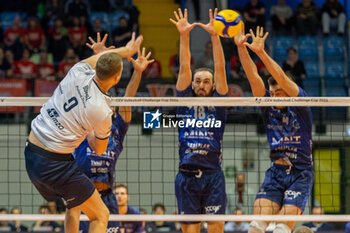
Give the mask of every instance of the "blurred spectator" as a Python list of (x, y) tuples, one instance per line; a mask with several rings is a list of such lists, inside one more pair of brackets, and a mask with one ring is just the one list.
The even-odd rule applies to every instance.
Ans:
[[(169, 222), (159, 221), (157, 222), (151, 222), (147, 223), (146, 228), (147, 232), (160, 232), (171, 231), (175, 231), (175, 226), (173, 222)], [(158, 203), (153, 206), (153, 214), (160, 215), (164, 215), (165, 213), (165, 206), (162, 204)]]
[[(20, 221), (19, 220), (15, 220), (14, 222), (13, 220), (13, 224), (15, 228), (15, 232), (27, 232), (28, 230), (28, 228), (26, 226), (22, 225)], [(18, 207), (16, 207), (11, 210), (11, 214), (22, 214), (22, 212), (20, 208)]]
[(54, 25), (56, 19), (62, 18), (64, 14), (64, 8), (63, 1), (57, 0), (47, 0), (45, 6), (45, 13), (42, 21), (42, 25), (45, 30), (46, 30)]
[(56, 66), (63, 58), (68, 47), (68, 41), (66, 36), (67, 34), (67, 30), (63, 25), (63, 23), (61, 19), (56, 19), (53, 26), (49, 28), (48, 39), (48, 52), (52, 53), (53, 55), (53, 59)]
[(112, 9), (112, 11), (116, 11), (121, 10), (129, 9), (131, 8), (133, 4), (132, 5), (132, 0), (109, 0), (109, 3)]
[(50, 214), (58, 214), (57, 210), (57, 206), (55, 201), (49, 201), (48, 200), (47, 205), (49, 209)]
[(25, 35), (25, 44), (30, 51), (36, 53), (40, 51), (44, 51), (45, 49), (45, 42), (46, 40), (44, 32), (39, 23), (38, 19), (34, 17), (32, 17), (28, 19), (28, 24), (27, 29)]
[(81, 24), (81, 19), (77, 17), (73, 17), (73, 26), (69, 27), (68, 30), (68, 37), (73, 49), (78, 56), (81, 57), (81, 53), (82, 53), (85, 47), (85, 44), (87, 36), (87, 31), (85, 26)]
[(254, 32), (257, 26), (265, 26), (265, 7), (263, 3), (257, 0), (251, 0), (250, 2), (245, 5), (244, 13), (245, 25), (245, 30), (248, 32), (250, 28), (251, 30), (252, 28)]
[(271, 15), (272, 23), (275, 33), (280, 34), (289, 34), (291, 29), (293, 21), (292, 23), (293, 12), (290, 6), (286, 5), (285, 0), (278, 0), (278, 4), (271, 7), (271, 12), (270, 10)]
[(148, 78), (161, 78), (161, 64), (159, 60), (155, 59), (155, 52), (153, 48), (151, 47), (150, 46), (147, 50), (146, 54), (148, 54), (150, 51), (151, 53), (150, 59), (154, 59), (154, 62), (150, 63), (144, 71), (143, 73), (143, 77)]
[(345, 31), (346, 17), (343, 6), (336, 0), (326, 0), (322, 8), (322, 20), (323, 32), (326, 36), (327, 35), (331, 32), (330, 31), (331, 26), (337, 28), (337, 33), (341, 35), (343, 35)]
[(302, 0), (302, 3), (298, 3), (295, 14), (296, 16), (297, 31), (299, 35), (303, 35), (308, 34), (314, 35), (316, 34), (318, 29), (319, 11), (318, 7), (311, 1), (313, 0)]
[(13, 52), (15, 56), (15, 60), (17, 60), (21, 57), (23, 49), (23, 46), (25, 34), (25, 30), (21, 26), (21, 18), (18, 14), (14, 19), (12, 27), (11, 27), (5, 30), (4, 35), (4, 40), (5, 50), (9, 49)]
[[(53, 221), (45, 221), (39, 220), (35, 222), (33, 226), (33, 231), (43, 231), (44, 229), (48, 231), (60, 232), (62, 229), (62, 227), (60, 225)], [(46, 205), (42, 205), (39, 209), (39, 214), (46, 215), (50, 214), (49, 207)]]
[(301, 227), (297, 227), (293, 232), (294, 233), (314, 233), (309, 227), (303, 226), (299, 226)]
[(27, 48), (23, 50), (22, 59), (13, 63), (13, 74), (15, 78), (27, 79), (31, 79), (36, 77), (37, 72), (37, 68), (36, 64), (31, 61), (30, 60), (30, 52)]
[(6, 78), (8, 76), (8, 72), (11, 68), (11, 65), (5, 57), (5, 54), (3, 48), (0, 47), (0, 79), (2, 78)]
[[(104, 30), (103, 31), (102, 24), (102, 20), (100, 18), (96, 18), (93, 23), (94, 24), (93, 27), (93, 32), (90, 34), (88, 35), (94, 39), (94, 41), (97, 41), (97, 33), (99, 32), (102, 40), (102, 38), (103, 38), (105, 34), (108, 34), (108, 32)], [(108, 37), (107, 40), (106, 44), (107, 48), (111, 43), (110, 42), (110, 37)]]
[[(46, 52), (42, 52), (40, 55), (40, 60), (38, 66), (38, 75), (40, 79), (54, 80), (55, 78), (56, 71), (54, 66), (48, 62), (48, 55)], [(50, 212), (53, 214), (56, 214), (56, 212), (54, 213), (51, 211), (54, 209), (50, 208)], [(50, 202), (47, 204), (51, 207), (49, 204)], [(53, 203), (55, 203), (54, 201)]]
[(63, 79), (71, 68), (71, 67), (75, 66), (73, 65), (79, 61), (79, 60), (73, 49), (70, 48), (66, 50), (66, 53), (64, 58), (59, 65), (58, 72), (58, 77), (61, 79)]
[[(16, 229), (14, 225), (10, 223), (7, 222), (9, 221), (0, 221), (0, 227), (1, 231), (15, 231)], [(0, 208), (0, 214), (8, 214), (8, 212), (6, 208)]]
[(212, 42), (210, 41), (208, 41), (206, 45), (205, 50), (203, 55), (196, 63), (195, 67), (196, 69), (201, 68), (209, 68), (213, 70), (214, 70), (214, 62), (213, 57)]
[[(131, 214), (141, 214), (141, 212), (136, 208), (127, 204), (130, 197), (128, 193), (128, 189), (126, 185), (122, 184), (117, 184), (114, 188), (114, 192), (118, 204), (119, 212), (120, 215)], [(120, 229), (119, 227), (120, 232), (135, 233), (145, 233), (145, 228), (144, 230), (145, 223), (143, 222), (137, 221), (139, 222), (120, 222)]]
[[(334, 230), (334, 227), (332, 223), (324, 222), (307, 222), (309, 223), (304, 223), (303, 226), (306, 226), (311, 228), (314, 232), (318, 232), (329, 231)], [(315, 215), (323, 215), (324, 213), (323, 207), (317, 206), (312, 209), (312, 214)]]
[(125, 46), (131, 38), (132, 34), (132, 31), (128, 24), (128, 22), (126, 18), (125, 17), (121, 17), (119, 20), (119, 27), (113, 30), (112, 34), (113, 38), (113, 42), (114, 46), (119, 47)]
[[(248, 231), (249, 225), (249, 223), (247, 222), (227, 222), (224, 226), (224, 230), (227, 231)], [(243, 215), (243, 210), (241, 208), (237, 207), (234, 211), (234, 215)]]
[[(169, 65), (170, 69), (170, 71), (173, 77), (176, 78), (178, 77), (179, 67), (179, 54), (177, 53), (170, 57)], [(194, 66), (194, 60), (192, 56), (191, 57), (191, 70), (193, 70)], [(177, 43), (177, 51), (179, 51), (179, 40)]]
[(239, 79), (238, 78), (242, 77), (243, 73), (242, 72), (242, 68), (238, 55), (235, 55), (231, 57), (230, 64), (230, 72), (231, 76), (235, 79)]
[(345, 227), (345, 233), (350, 233), (350, 222), (348, 222)]
[(66, 15), (68, 16), (68, 20), (70, 20), (74, 18), (75, 17), (88, 19), (88, 7), (86, 3), (81, 0), (71, 0), (73, 1), (68, 1), (66, 2), (67, 6)]
[(307, 76), (303, 61), (298, 59), (297, 52), (298, 51), (294, 48), (289, 48), (288, 51), (288, 55), (287, 60), (283, 62), (283, 69), (288, 76), (292, 77), (295, 82), (299, 87), (303, 88), (303, 80), (305, 80)]
[(15, 61), (14, 59), (14, 55), (12, 51), (10, 50), (6, 50), (5, 53), (5, 61), (9, 64), (10, 68), (7, 71), (7, 75), (8, 77), (12, 77), (13, 75), (13, 65)]

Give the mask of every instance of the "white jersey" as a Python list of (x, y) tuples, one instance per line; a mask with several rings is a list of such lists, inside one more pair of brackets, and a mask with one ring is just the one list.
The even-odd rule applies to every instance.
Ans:
[(61, 82), (54, 92), (52, 96), (42, 107), (38, 116), (33, 120), (31, 125), (33, 133), (45, 146), (54, 151), (61, 153), (72, 153), (75, 148), (83, 141), (89, 132), (93, 130), (97, 138), (102, 139), (108, 138), (110, 134), (112, 110), (109, 105), (111, 100), (110, 96), (102, 92), (99, 88), (97, 84), (93, 79), (95, 72), (87, 63), (80, 62), (73, 66), (66, 76)]

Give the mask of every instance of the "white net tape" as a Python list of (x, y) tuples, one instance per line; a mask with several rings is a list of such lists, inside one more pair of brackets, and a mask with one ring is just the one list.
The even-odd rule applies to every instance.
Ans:
[[(350, 222), (350, 215), (110, 215), (110, 221), (148, 221), (146, 222), (155, 221), (183, 221), (181, 222), (190, 221), (248, 221), (271, 221), (275, 222), (288, 221), (307, 222), (311, 221), (318, 222)], [(33, 215), (23, 214), (18, 215), (14, 214), (5, 214), (0, 216), (0, 220), (12, 221), (16, 220), (25, 221), (36, 221), (40, 220), (45, 221), (63, 221), (65, 217), (64, 215), (56, 215), (52, 214), (48, 215), (32, 214)], [(82, 222), (88, 220), (87, 216), (83, 215), (81, 217)]]
[[(157, 106), (161, 107), (174, 106), (311, 106), (328, 106), (332, 107), (339, 106), (350, 106), (350, 97), (287, 97), (283, 98), (261, 97), (212, 97), (206, 98), (196, 97), (192, 98), (160, 97), (147, 98), (141, 97), (117, 97), (112, 99), (112, 106)], [(0, 97), (0, 106), (42, 106), (48, 99), (48, 97)]]

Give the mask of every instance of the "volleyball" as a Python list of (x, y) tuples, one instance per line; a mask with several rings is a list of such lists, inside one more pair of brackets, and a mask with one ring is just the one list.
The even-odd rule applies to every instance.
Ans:
[(241, 17), (240, 14), (235, 11), (227, 9), (220, 11), (215, 18), (214, 23), (214, 27), (217, 32), (221, 37), (230, 38), (231, 38), (238, 34), (241, 29), (243, 22)]

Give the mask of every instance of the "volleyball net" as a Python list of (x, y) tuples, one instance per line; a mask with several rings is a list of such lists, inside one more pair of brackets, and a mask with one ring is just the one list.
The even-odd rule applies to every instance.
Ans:
[[(130, 221), (199, 221), (231, 221), (272, 220), (285, 219), (299, 221), (324, 221), (341, 222), (350, 221), (350, 184), (350, 129), (349, 114), (350, 98), (322, 97), (280, 98), (162, 98), (112, 98), (112, 106), (132, 106), (132, 120), (123, 144), (124, 148), (117, 161), (115, 172), (115, 182), (127, 184), (130, 197), (128, 204), (144, 210), (145, 214), (137, 219), (126, 216), (111, 216), (117, 220)], [(266, 170), (271, 166), (269, 155), (269, 146), (260, 111), (262, 106), (310, 106), (313, 114), (313, 125), (312, 130), (313, 142), (312, 146), (315, 176), (312, 191), (303, 216), (252, 216), (254, 200), (264, 179)], [(179, 167), (178, 121), (175, 110), (179, 106), (197, 106), (198, 114), (203, 106), (227, 106), (227, 118), (222, 145), (223, 162), (222, 167), (226, 179), (227, 205), (226, 215), (209, 215), (195, 216), (176, 215), (176, 202), (174, 182)], [(24, 146), (30, 130), (30, 122), (38, 113), (41, 106), (48, 98), (12, 98), (0, 97), (0, 207), (10, 209), (17, 206), (22, 209), (23, 215), (3, 215), (7, 220), (18, 219), (35, 221), (39, 212), (39, 207), (47, 203), (36, 190), (27, 176), (24, 159)], [(152, 215), (153, 206), (158, 203), (164, 204), (166, 215)], [(326, 214), (321, 216), (310, 215), (314, 206), (321, 206)], [(63, 215), (38, 215), (45, 219), (63, 220)], [(236, 208), (242, 209), (244, 215), (233, 215)], [(152, 119), (156, 113), (161, 115), (156, 120)], [(207, 122), (209, 127), (216, 122)], [(190, 132), (195, 135), (201, 132)], [(211, 135), (201, 135), (206, 138)]]

